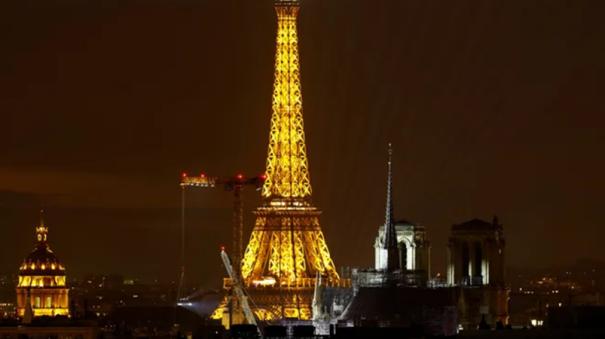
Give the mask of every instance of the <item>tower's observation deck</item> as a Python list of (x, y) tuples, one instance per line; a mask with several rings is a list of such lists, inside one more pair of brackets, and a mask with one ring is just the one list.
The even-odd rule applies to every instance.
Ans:
[(276, 54), (269, 141), (264, 184), (262, 188), (263, 204), (254, 211), (256, 221), (241, 264), (241, 274), (245, 287), (256, 305), (255, 313), (259, 319), (292, 318), (307, 320), (311, 318), (311, 307), (315, 280), (318, 274), (322, 276), (325, 284), (334, 286), (347, 285), (349, 281), (341, 280), (332, 261), (319, 221), (320, 211), (312, 205), (311, 198), (312, 193), (304, 130), (297, 25), (299, 2), (290, 0), (284, 1), (276, 0), (275, 5), (277, 21)]

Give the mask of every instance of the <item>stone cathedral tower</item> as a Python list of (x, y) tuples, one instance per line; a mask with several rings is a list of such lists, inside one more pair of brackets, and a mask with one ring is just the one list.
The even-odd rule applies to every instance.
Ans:
[(448, 249), (448, 259), (447, 276), (449, 284), (458, 288), (460, 292), (459, 312), (461, 324), (466, 327), (476, 325), (484, 317), (488, 323), (493, 325), (498, 321), (507, 324), (509, 319), (508, 303), (510, 291), (507, 287), (504, 274), (505, 264), (505, 244), (503, 225), (499, 223), (498, 218), (494, 217), (492, 222), (476, 219), (452, 226)]

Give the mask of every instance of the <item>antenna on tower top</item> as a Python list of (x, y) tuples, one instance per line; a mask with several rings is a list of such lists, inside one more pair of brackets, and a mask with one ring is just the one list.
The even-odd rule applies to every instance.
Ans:
[(44, 209), (40, 209), (39, 213), (39, 217), (40, 221), (39, 224), (40, 226), (44, 226), (45, 222), (44, 224)]

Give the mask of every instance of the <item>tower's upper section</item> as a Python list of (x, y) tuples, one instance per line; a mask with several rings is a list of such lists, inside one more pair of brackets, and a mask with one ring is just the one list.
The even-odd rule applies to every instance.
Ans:
[(262, 189), (263, 198), (274, 200), (294, 201), (292, 200), (304, 201), (311, 196), (311, 189), (305, 140), (303, 117), (297, 27), (297, 17), (299, 9), (299, 1), (287, 0), (275, 0), (275, 6), (277, 17), (277, 28), (275, 68), (272, 102), (272, 112), (266, 171), (267, 178)]

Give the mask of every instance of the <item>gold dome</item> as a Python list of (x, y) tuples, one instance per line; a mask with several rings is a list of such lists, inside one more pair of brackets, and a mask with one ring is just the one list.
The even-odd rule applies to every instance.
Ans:
[(58, 259), (48, 244), (48, 228), (45, 224), (43, 218), (41, 218), (40, 225), (36, 227), (36, 238), (37, 242), (34, 249), (25, 259), (20, 267), (19, 272), (19, 276), (61, 275), (65, 276), (65, 267)]
[(42, 217), (40, 223), (36, 228), (36, 247), (24, 260), (19, 269), (19, 279), (17, 287), (18, 311), (19, 315), (23, 316), (28, 303), (32, 306), (33, 316), (44, 316), (69, 315), (68, 306), (68, 290), (66, 286), (66, 282), (65, 267), (57, 258), (51, 249), (48, 243), (48, 228), (44, 223)]
[(46, 242), (38, 242), (35, 248), (25, 259), (19, 269), (19, 275), (23, 276), (28, 275), (65, 275), (65, 267), (58, 259)]

